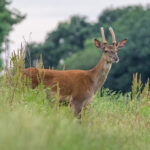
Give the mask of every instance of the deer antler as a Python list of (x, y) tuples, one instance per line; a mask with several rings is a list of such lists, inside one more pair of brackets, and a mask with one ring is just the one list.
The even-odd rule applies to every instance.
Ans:
[(101, 31), (103, 43), (106, 44), (107, 44), (107, 43), (104, 32), (104, 28), (102, 27), (101, 26)]
[(116, 44), (116, 40), (114, 31), (113, 30), (111, 26), (109, 29), (110, 33), (111, 31), (112, 36), (112, 40), (113, 42), (111, 43)]

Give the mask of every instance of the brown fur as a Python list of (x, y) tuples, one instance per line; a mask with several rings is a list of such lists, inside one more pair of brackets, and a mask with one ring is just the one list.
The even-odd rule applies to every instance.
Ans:
[(92, 99), (93, 96), (97, 89), (102, 87), (107, 77), (109, 71), (111, 67), (111, 63), (106, 63), (102, 55), (102, 57), (99, 63), (96, 67), (88, 71), (80, 70), (56, 71), (56, 70), (45, 69), (29, 68), (23, 70), (23, 74), (31, 79), (32, 88), (34, 88), (39, 84), (40, 80), (40, 76), (43, 76), (43, 84), (47, 87), (52, 87), (52, 91), (55, 92), (57, 91), (57, 86), (54, 86), (58, 83), (60, 90), (60, 97), (64, 99), (60, 99), (60, 101), (64, 101), (66, 97), (70, 98), (71, 105), (75, 114), (78, 115), (81, 111), (83, 106), (87, 105)]
[[(56, 87), (57, 83), (60, 89), (60, 102), (65, 101), (65, 99), (69, 97), (70, 103), (75, 114), (76, 115), (80, 118), (81, 116), (80, 111), (81, 113), (82, 108), (92, 101), (92, 99), (97, 90), (102, 87), (107, 78), (109, 72), (111, 68), (113, 62), (117, 61), (118, 62), (119, 61), (115, 59), (118, 59), (116, 46), (102, 45), (99, 40), (95, 40), (95, 44), (97, 48), (101, 48), (103, 51), (103, 53), (99, 62), (93, 69), (85, 71), (83, 70), (71, 70), (61, 71), (46, 69), (28, 68), (23, 70), (23, 74), (31, 79), (32, 88), (35, 88), (41, 81), (40, 77), (42, 76), (42, 80), (45, 87), (52, 87), (52, 92), (56, 92), (57, 90), (57, 85)], [(121, 46), (123, 47), (126, 42), (126, 38), (125, 40), (121, 41), (118, 47)]]

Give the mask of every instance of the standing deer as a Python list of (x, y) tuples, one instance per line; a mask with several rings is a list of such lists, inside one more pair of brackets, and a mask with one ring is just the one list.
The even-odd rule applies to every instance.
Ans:
[(118, 50), (119, 49), (123, 47), (126, 43), (127, 39), (125, 39), (121, 41), (117, 44), (115, 37), (114, 30), (110, 27), (109, 29), (112, 36), (112, 45), (108, 45), (105, 36), (103, 27), (101, 27), (101, 31), (103, 43), (102, 43), (96, 39), (94, 40), (95, 42), (95, 46), (100, 49), (101, 49), (103, 53), (99, 62), (95, 67), (89, 70), (66, 70), (60, 71), (48, 69), (29, 68), (25, 69), (24, 68), (23, 74), (28, 77), (31, 78), (31, 84), (32, 88), (34, 88), (39, 84), (40, 80), (38, 79), (41, 73), (43, 74), (43, 78), (42, 81), (45, 87), (52, 87), (50, 91), (55, 92), (57, 91), (57, 87), (53, 85), (58, 85), (60, 90), (60, 102), (61, 102), (65, 101), (68, 96), (73, 111), (75, 115), (79, 118), (81, 118), (81, 114), (82, 108), (92, 101), (94, 95), (98, 89), (102, 87), (107, 78), (109, 72), (113, 63), (115, 62), (119, 62), (119, 58), (117, 54)]

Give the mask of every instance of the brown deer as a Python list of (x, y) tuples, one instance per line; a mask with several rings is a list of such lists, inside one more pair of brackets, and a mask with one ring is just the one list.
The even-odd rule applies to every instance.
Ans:
[(53, 92), (53, 93), (57, 91), (57, 87), (53, 85), (58, 85), (60, 90), (60, 102), (62, 102), (66, 100), (66, 98), (69, 98), (70, 103), (74, 113), (78, 118), (81, 118), (81, 112), (83, 107), (87, 105), (90, 101), (92, 101), (94, 95), (98, 89), (102, 87), (107, 78), (107, 77), (112, 65), (112, 63), (116, 62), (116, 64), (119, 60), (118, 55), (117, 56), (118, 49), (122, 48), (126, 43), (127, 39), (120, 41), (117, 45), (114, 32), (112, 28), (110, 27), (109, 29), (112, 35), (112, 45), (108, 45), (105, 36), (103, 27), (102, 26), (101, 31), (102, 37), (103, 43), (102, 43), (96, 39), (94, 40), (95, 42), (95, 46), (100, 49), (101, 49), (103, 53), (99, 62), (95, 67), (90, 70), (66, 70), (60, 71), (48, 69), (29, 68), (25, 69), (24, 68), (23, 74), (31, 79), (32, 88), (34, 88), (39, 84), (40, 80), (38, 79), (41, 73), (43, 74), (43, 78), (42, 81), (45, 87), (52, 87), (51, 91)]

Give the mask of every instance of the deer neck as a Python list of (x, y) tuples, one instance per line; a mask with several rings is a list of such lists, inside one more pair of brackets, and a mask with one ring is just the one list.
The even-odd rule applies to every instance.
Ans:
[(109, 72), (111, 68), (112, 64), (112, 62), (108, 62), (106, 59), (106, 58), (105, 54), (102, 54), (101, 58), (98, 64), (91, 70), (90, 70), (92, 77), (92, 78), (94, 82), (94, 86), (93, 84), (94, 88), (94, 92), (95, 92), (100, 88), (102, 87), (106, 80)]

